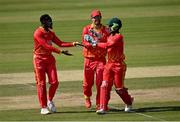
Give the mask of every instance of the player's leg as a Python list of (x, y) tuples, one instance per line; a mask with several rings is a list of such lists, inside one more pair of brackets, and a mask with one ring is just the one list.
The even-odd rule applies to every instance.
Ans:
[(37, 71), (36, 69), (35, 73), (36, 71), (35, 76), (37, 89), (38, 97), (40, 104), (41, 108), (43, 108), (47, 107), (47, 95), (46, 86), (45, 77), (45, 73), (42, 73), (42, 71)]
[(113, 75), (111, 71), (110, 65), (106, 64), (104, 70), (103, 75), (103, 79), (100, 90), (100, 106), (99, 110), (95, 111), (99, 114), (103, 114), (107, 112), (106, 111), (108, 110), (108, 103), (110, 98), (110, 94), (113, 83), (112, 75)]
[(123, 111), (128, 112), (130, 112), (132, 109), (132, 105), (134, 98), (130, 96), (132, 95), (129, 95), (128, 90), (128, 89), (124, 87), (125, 88), (116, 88), (116, 92), (121, 98), (125, 104), (125, 110)]
[[(115, 65), (117, 67), (114, 67), (115, 76), (114, 77), (114, 81), (116, 92), (121, 98), (126, 105), (127, 108), (129, 105), (129, 110), (127, 112), (129, 112), (131, 108), (133, 100), (133, 98), (131, 96), (130, 94), (129, 96), (128, 89), (124, 87), (124, 81), (126, 69), (126, 64), (119, 64)], [(126, 109), (124, 110), (126, 111)]]
[(55, 60), (53, 56), (51, 56), (48, 62), (50, 63), (48, 63), (47, 72), (50, 86), (49, 88), (48, 101), (48, 105), (49, 109), (53, 112), (56, 112), (56, 108), (53, 102), (53, 99), (55, 95), (56, 91), (58, 87), (59, 81), (58, 83), (57, 72), (56, 67)]
[(39, 102), (41, 107), (41, 114), (48, 114), (49, 112), (47, 108), (47, 98), (46, 83), (45, 69), (45, 65), (43, 59), (40, 58), (35, 55), (34, 56), (34, 61), (33, 59), (34, 68), (36, 83), (37, 90)]
[(101, 61), (99, 62), (98, 63), (96, 69), (96, 108), (97, 110), (100, 106), (100, 90), (103, 79), (103, 73), (104, 69), (105, 61)]
[(91, 108), (91, 102), (90, 98), (92, 95), (92, 87), (94, 83), (94, 71), (95, 67), (94, 66), (94, 62), (90, 59), (85, 58), (84, 63), (84, 73), (83, 88), (83, 92), (85, 99), (85, 104), (86, 108)]
[(49, 91), (48, 100), (52, 101), (55, 95), (56, 91), (58, 87), (59, 81), (58, 83), (57, 71), (54, 57), (53, 56), (51, 57), (50, 58), (48, 62), (50, 63), (48, 63), (47, 72), (49, 83), (50, 84)]

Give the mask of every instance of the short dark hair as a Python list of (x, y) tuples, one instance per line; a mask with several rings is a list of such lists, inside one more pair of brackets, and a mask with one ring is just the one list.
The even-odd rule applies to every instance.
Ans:
[(43, 14), (42, 16), (41, 14), (40, 21), (43, 25), (45, 21), (52, 21), (52, 18), (47, 14)]

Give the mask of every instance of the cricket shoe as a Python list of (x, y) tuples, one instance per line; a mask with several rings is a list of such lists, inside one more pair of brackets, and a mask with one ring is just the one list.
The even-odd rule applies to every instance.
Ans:
[[(124, 111), (127, 112), (132, 112), (132, 104), (130, 105), (125, 105), (125, 107)], [(133, 104), (134, 99), (133, 96), (131, 99), (131, 100)]]
[(90, 98), (85, 98), (85, 107), (88, 109), (92, 108), (91, 107), (91, 102)]
[(124, 111), (127, 112), (132, 112), (132, 105), (126, 105)]
[(41, 108), (41, 114), (43, 115), (50, 114), (50, 110), (49, 112), (48, 108)]
[(49, 101), (49, 99), (47, 104), (49, 109), (52, 113), (55, 113), (56, 112), (56, 108), (54, 103), (52, 102), (54, 101)]
[[(96, 106), (96, 111), (102, 109), (99, 104), (97, 105)], [(108, 106), (103, 108), (105, 111), (109, 111), (109, 107)]]
[(98, 114), (106, 114), (107, 112), (107, 111), (103, 109), (100, 109), (95, 112)]

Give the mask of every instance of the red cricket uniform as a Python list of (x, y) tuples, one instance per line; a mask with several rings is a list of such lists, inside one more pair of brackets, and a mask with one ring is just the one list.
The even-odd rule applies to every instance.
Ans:
[[(86, 26), (83, 29), (82, 38), (83, 36), (82, 42), (86, 47), (87, 48), (83, 48), (84, 64), (84, 73), (83, 88), (83, 92), (85, 97), (90, 98), (92, 95), (92, 87), (94, 83), (94, 78), (96, 78), (96, 88), (97, 92), (96, 97), (96, 105), (99, 105), (100, 103), (100, 89), (101, 83), (103, 79), (103, 74), (104, 66), (106, 62), (105, 55), (106, 57), (106, 49), (101, 48), (97, 47), (92, 47), (85, 39), (84, 41), (84, 36), (85, 34), (89, 34), (91, 36), (96, 40), (103, 43), (107, 42), (107, 37), (109, 34), (108, 30), (107, 29), (103, 24), (99, 30), (97, 30), (95, 29), (93, 24), (91, 24)], [(92, 30), (95, 31), (98, 35), (99, 36), (92, 35), (94, 34), (90, 31)], [(96, 74), (96, 77), (93, 76)]]
[(57, 76), (56, 63), (54, 56), (53, 57), (52, 52), (59, 53), (60, 53), (60, 51), (59, 49), (52, 46), (52, 43), (54, 43), (60, 47), (72, 47), (73, 45), (73, 43), (64, 42), (59, 39), (52, 30), (48, 31), (49, 32), (45, 31), (43, 27), (40, 27), (36, 29), (34, 33), (34, 55), (33, 60), (35, 76), (37, 89), (40, 106), (43, 108), (47, 107), (47, 100), (46, 81), (46, 72), (47, 74), (50, 86), (49, 89), (48, 100), (52, 101), (59, 83), (58, 80)]
[(108, 38), (107, 43), (98, 43), (98, 47), (100, 47), (104, 49), (107, 49), (108, 59), (108, 60), (105, 66), (103, 74), (103, 82), (101, 88), (101, 96), (100, 107), (105, 109), (105, 110), (107, 109), (107, 105), (110, 98), (110, 93), (113, 83), (114, 83), (116, 91), (125, 103), (125, 104), (130, 105), (132, 104), (131, 97), (128, 93), (126, 88), (124, 86), (124, 81), (126, 69), (126, 65), (124, 61), (125, 59), (124, 50), (124, 46), (123, 37), (121, 34), (117, 34), (113, 35), (111, 34)]

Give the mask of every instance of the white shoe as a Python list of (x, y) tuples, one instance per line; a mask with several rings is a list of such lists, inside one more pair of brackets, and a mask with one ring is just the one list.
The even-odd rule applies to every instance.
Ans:
[(48, 105), (49, 110), (54, 113), (56, 112), (56, 108), (53, 102), (54, 101), (48, 101), (47, 105)]
[(100, 109), (95, 112), (98, 114), (106, 114), (108, 112), (102, 109)]
[(45, 115), (50, 113), (51, 112), (47, 109), (49, 108), (41, 108), (41, 114)]
[(126, 105), (124, 111), (127, 112), (132, 112), (132, 105)]
[(132, 104), (130, 105), (125, 105), (125, 107), (124, 111), (127, 112), (132, 112), (132, 105), (134, 101), (134, 97), (131, 97)]

